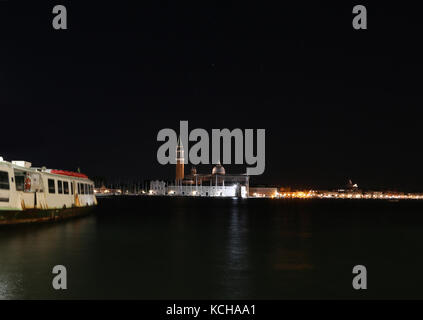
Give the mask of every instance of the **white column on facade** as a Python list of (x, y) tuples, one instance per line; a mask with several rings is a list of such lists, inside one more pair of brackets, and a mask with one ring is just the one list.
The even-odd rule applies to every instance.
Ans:
[(216, 178), (215, 191), (214, 192), (216, 197), (218, 190), (218, 176), (216, 173)]

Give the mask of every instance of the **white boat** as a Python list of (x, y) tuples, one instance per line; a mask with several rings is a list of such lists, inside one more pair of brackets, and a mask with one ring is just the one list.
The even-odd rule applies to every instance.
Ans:
[(88, 208), (91, 208), (98, 204), (94, 191), (94, 184), (86, 175), (79, 173), (61, 170), (42, 168), (34, 168), (30, 162), (24, 161), (15, 161), (9, 162), (5, 161), (0, 156), (0, 224), (12, 224), (43, 221), (54, 220), (77, 216), (86, 213)]

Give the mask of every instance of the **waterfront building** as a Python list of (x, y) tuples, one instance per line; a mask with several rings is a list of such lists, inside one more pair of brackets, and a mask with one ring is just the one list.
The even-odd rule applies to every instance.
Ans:
[(245, 174), (227, 174), (223, 166), (219, 162), (212, 170), (211, 174), (204, 174), (198, 173), (195, 167), (192, 168), (190, 174), (185, 176), (183, 180), (177, 181), (175, 185), (167, 186), (167, 192), (169, 195), (192, 196), (219, 197), (236, 197), (247, 198), (249, 193), (249, 176)]
[[(219, 162), (214, 166), (211, 173), (201, 174), (203, 173), (198, 173), (196, 167), (192, 167), (190, 174), (185, 175), (184, 168), (184, 149), (179, 138), (176, 153), (176, 161), (175, 184), (165, 187), (166, 192), (165, 193), (169, 195), (190, 196), (219, 197), (232, 197), (247, 198), (249, 194), (249, 176), (246, 174), (227, 174), (225, 169)], [(160, 194), (163, 192), (157, 188), (159, 187), (155, 185), (155, 189), (151, 188), (154, 194)]]
[(149, 194), (154, 195), (166, 195), (167, 191), (166, 187), (166, 183), (164, 181), (154, 180), (155, 181), (151, 181), (150, 186)]
[(276, 187), (262, 187), (256, 186), (258, 187), (250, 187), (249, 190), (249, 196), (252, 197), (257, 197), (261, 198), (266, 197), (264, 198), (272, 197), (276, 197), (274, 196), (278, 195), (278, 188)]

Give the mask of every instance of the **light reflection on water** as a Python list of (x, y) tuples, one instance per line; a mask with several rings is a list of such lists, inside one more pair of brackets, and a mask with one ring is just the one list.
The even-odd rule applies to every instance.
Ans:
[(8, 299), (14, 299), (19, 297), (22, 296), (23, 292), (22, 279), (20, 274), (16, 274), (2, 270), (1, 269), (0, 278), (0, 298), (1, 300)]
[(51, 288), (52, 274), (53, 267), (58, 264), (64, 264), (69, 261), (70, 256), (77, 261), (83, 254), (84, 241), (91, 236), (90, 234), (95, 221), (95, 217), (89, 217), (53, 224), (44, 224), (23, 226), (3, 227), (0, 231), (0, 299), (24, 299), (53, 298), (57, 297)]
[[(213, 299), (356, 298), (422, 298), (423, 278), (419, 275), (423, 264), (422, 256), (411, 253), (423, 250), (423, 219), (421, 214), (423, 205), (402, 203), (350, 202), (308, 202), (261, 200), (158, 198), (147, 198), (102, 199), (95, 215), (54, 224), (0, 228), (0, 299), (209, 299)], [(364, 264), (372, 270), (372, 290), (359, 295), (351, 289), (351, 269), (354, 264)], [(52, 267), (59, 264), (66, 265), (68, 272), (68, 291), (56, 291), (52, 289)], [(391, 278), (392, 272), (403, 275), (402, 281)], [(412, 259), (412, 264), (402, 263)]]
[[(229, 219), (229, 224), (227, 232), (227, 243), (225, 251), (225, 258), (227, 262), (224, 266), (224, 275), (222, 280), (222, 284), (231, 295), (241, 296), (249, 291), (248, 270), (250, 267), (249, 263), (248, 248), (246, 237), (246, 225), (245, 216), (240, 214), (238, 201), (241, 200), (233, 199)], [(230, 298), (230, 294), (229, 296), (224, 298)]]

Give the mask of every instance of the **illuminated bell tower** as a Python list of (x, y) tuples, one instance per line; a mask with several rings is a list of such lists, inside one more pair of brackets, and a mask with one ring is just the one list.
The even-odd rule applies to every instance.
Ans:
[(176, 150), (176, 183), (177, 185), (181, 185), (184, 178), (184, 151), (183, 146), (181, 143), (180, 138), (178, 138), (178, 142)]

